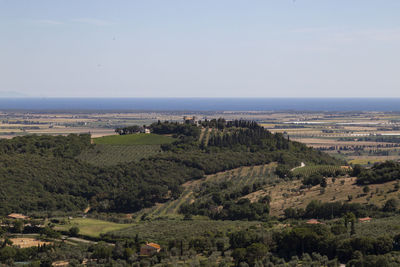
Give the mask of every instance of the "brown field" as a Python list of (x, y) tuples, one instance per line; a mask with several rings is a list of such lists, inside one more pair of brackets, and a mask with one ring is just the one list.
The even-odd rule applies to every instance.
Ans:
[(48, 245), (52, 244), (51, 242), (47, 242), (38, 240), (33, 238), (23, 238), (17, 237), (19, 238), (10, 238), (13, 244), (13, 246), (17, 246), (21, 248), (35, 247), (44, 245)]
[[(355, 203), (374, 204), (380, 206), (382, 206), (386, 200), (393, 197), (397, 199), (400, 195), (400, 191), (393, 191), (396, 181), (374, 185), (369, 185), (370, 191), (367, 195), (363, 193), (363, 186), (359, 186), (355, 184), (356, 178), (337, 178), (334, 184), (331, 179), (328, 179), (328, 184), (323, 194), (321, 194), (321, 187), (318, 185), (308, 189), (304, 189), (300, 190), (301, 182), (300, 180), (284, 182), (274, 185), (265, 187), (264, 189), (251, 193), (245, 197), (248, 198), (253, 202), (266, 195), (270, 195), (272, 199), (270, 206), (270, 214), (274, 216), (282, 216), (285, 209), (290, 207), (293, 208), (305, 208), (311, 200), (320, 200), (323, 202), (348, 201), (348, 197), (350, 194), (353, 198), (350, 203)], [(342, 180), (345, 184), (340, 184)]]

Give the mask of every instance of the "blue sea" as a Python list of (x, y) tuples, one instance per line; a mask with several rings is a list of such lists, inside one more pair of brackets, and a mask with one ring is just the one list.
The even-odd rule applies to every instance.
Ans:
[(21, 110), (40, 111), (44, 110), (65, 111), (163, 111), (332, 111), (400, 111), (400, 98), (0, 98), (0, 110)]

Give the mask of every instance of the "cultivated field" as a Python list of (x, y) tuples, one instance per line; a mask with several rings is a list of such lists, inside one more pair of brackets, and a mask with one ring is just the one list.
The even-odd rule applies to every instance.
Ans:
[(173, 219), (183, 219), (182, 215), (178, 213), (180, 207), (185, 203), (191, 203), (196, 199), (198, 199), (197, 193), (205, 183), (218, 184), (224, 182), (231, 182), (232, 185), (226, 191), (234, 191), (247, 185), (250, 186), (256, 183), (276, 183), (279, 179), (274, 173), (276, 163), (272, 163), (270, 164), (238, 168), (228, 171), (206, 176), (205, 178), (188, 182), (183, 184), (184, 190), (180, 197), (180, 198), (163, 203), (159, 203), (154, 207), (146, 209), (132, 215), (133, 219), (138, 222), (142, 220)]
[(155, 145), (168, 144), (173, 142), (176, 140), (173, 138), (168, 136), (153, 134), (145, 134), (140, 133), (140, 134), (117, 135), (115, 135), (102, 137), (93, 139), (94, 144), (111, 145)]
[(17, 237), (15, 238), (10, 238), (10, 242), (11, 241), (13, 246), (16, 246), (21, 248), (36, 247), (44, 245), (48, 245), (52, 244), (51, 242), (47, 242), (38, 240), (34, 238)]
[(148, 242), (156, 242), (164, 246), (168, 245), (168, 240), (175, 239), (189, 240), (193, 238), (201, 236), (205, 233), (232, 232), (236, 230), (245, 229), (250, 226), (259, 227), (261, 228), (262, 223), (258, 222), (234, 221), (222, 221), (200, 220), (187, 221), (161, 220), (159, 221), (147, 221), (141, 222), (133, 226), (116, 231), (111, 232), (108, 234), (117, 237), (129, 237), (133, 238), (137, 235)]
[(56, 230), (67, 231), (72, 227), (76, 226), (80, 229), (79, 234), (86, 236), (94, 237), (98, 237), (102, 234), (112, 231), (120, 230), (132, 226), (132, 224), (120, 224), (107, 221), (100, 220), (88, 218), (76, 218), (68, 220), (68, 224), (60, 224), (55, 227)]
[(77, 158), (85, 162), (92, 164), (96, 166), (107, 166), (116, 165), (122, 163), (133, 162), (137, 162), (143, 158), (149, 157), (157, 154), (161, 152), (160, 145), (100, 145), (96, 145), (86, 150), (81, 153)]

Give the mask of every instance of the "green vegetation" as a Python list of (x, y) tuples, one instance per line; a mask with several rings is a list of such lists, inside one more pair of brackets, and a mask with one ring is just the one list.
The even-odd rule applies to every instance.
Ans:
[(391, 161), (385, 161), (387, 162), (379, 163), (375, 164), (371, 169), (366, 169), (358, 167), (354, 168), (353, 175), (358, 176), (357, 183), (361, 185), (369, 184), (382, 183), (399, 179), (400, 177), (400, 163)]
[(288, 218), (305, 219), (310, 218), (314, 218), (331, 219), (341, 217), (350, 212), (354, 214), (358, 217), (365, 217), (374, 215), (377, 216), (381, 215), (377, 206), (373, 205), (363, 205), (359, 203), (328, 202), (322, 203), (321, 201), (313, 200), (307, 205), (306, 209), (299, 208), (295, 209), (291, 208), (285, 209), (285, 217)]
[(141, 238), (150, 242), (159, 242), (160, 244), (167, 245), (170, 240), (178, 239), (187, 240), (201, 236), (205, 233), (225, 233), (225, 234), (247, 228), (256, 226), (260, 223), (253, 222), (237, 221), (229, 221), (193, 220), (186, 221), (178, 220), (160, 220), (158, 221), (144, 221), (132, 226), (120, 230), (109, 232), (104, 236), (111, 239), (128, 238), (134, 238), (137, 234)]
[(102, 234), (104, 234), (108, 232), (115, 231), (127, 228), (132, 226), (129, 224), (121, 224), (100, 220), (88, 218), (76, 218), (68, 220), (68, 223), (57, 225), (55, 229), (63, 231), (68, 231), (76, 226), (79, 230), (79, 234), (85, 236), (94, 237), (98, 237)]
[(110, 166), (120, 164), (122, 163), (137, 162), (145, 158), (156, 155), (162, 151), (160, 145), (98, 145), (94, 145), (93, 147), (83, 150), (81, 154), (76, 158), (82, 161), (97, 166)]
[(155, 134), (151, 134), (137, 133), (139, 134), (117, 135), (106, 136), (98, 138), (94, 138), (93, 141), (95, 144), (112, 145), (154, 145), (169, 144), (175, 141), (175, 139), (171, 137), (162, 135)]

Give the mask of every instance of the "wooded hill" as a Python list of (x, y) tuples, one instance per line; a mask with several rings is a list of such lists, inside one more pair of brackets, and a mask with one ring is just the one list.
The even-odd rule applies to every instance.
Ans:
[(326, 154), (316, 151), (299, 143), (290, 141), (281, 134), (272, 134), (255, 123), (238, 122), (230, 124), (229, 130), (220, 131), (218, 136), (213, 137), (206, 147), (196, 140), (201, 128), (193, 125), (170, 127), (171, 123), (158, 122), (152, 127), (163, 132), (167, 129), (178, 138), (173, 144), (162, 145), (164, 152), (144, 159), (139, 162), (130, 162), (110, 167), (97, 167), (81, 161), (76, 157), (92, 146), (89, 135), (49, 136), (28, 136), (0, 141), (0, 214), (4, 215), (11, 212), (29, 213), (33, 212), (78, 211), (90, 206), (92, 210), (111, 212), (134, 212), (159, 202), (164, 202), (171, 199), (178, 198), (182, 191), (181, 185), (188, 180), (201, 178), (205, 175), (240, 167), (276, 162), (289, 167), (297, 166), (302, 162), (317, 164), (337, 165), (341, 163)]

